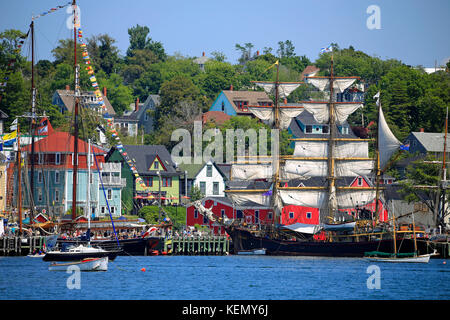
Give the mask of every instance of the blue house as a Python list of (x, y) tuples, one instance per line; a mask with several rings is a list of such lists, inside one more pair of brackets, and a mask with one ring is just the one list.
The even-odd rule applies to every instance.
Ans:
[(233, 91), (231, 87), (231, 90), (223, 90), (218, 96), (208, 111), (220, 111), (225, 113), (231, 116), (253, 116), (253, 114), (248, 110), (248, 106), (271, 106), (273, 102), (264, 91)]

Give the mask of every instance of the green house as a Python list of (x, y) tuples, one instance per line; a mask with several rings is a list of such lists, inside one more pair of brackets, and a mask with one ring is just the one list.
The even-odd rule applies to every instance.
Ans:
[(163, 205), (180, 204), (180, 177), (183, 173), (177, 170), (166, 147), (161, 145), (125, 145), (124, 148), (130, 158), (134, 161), (136, 168), (146, 187), (142, 187), (140, 183), (136, 183), (136, 178), (133, 174), (128, 164), (118, 149), (114, 147), (110, 150), (106, 158), (106, 162), (120, 162), (122, 169), (122, 178), (126, 178), (126, 186), (122, 191), (122, 200), (125, 213), (134, 214), (143, 206), (152, 204), (159, 201), (160, 197)]

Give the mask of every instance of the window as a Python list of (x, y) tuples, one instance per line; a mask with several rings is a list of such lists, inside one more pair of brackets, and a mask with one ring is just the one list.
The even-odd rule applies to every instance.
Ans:
[(56, 153), (55, 156), (55, 164), (58, 165), (61, 163), (61, 155), (60, 153)]
[(208, 217), (207, 219), (206, 215), (203, 215), (203, 224), (208, 224)]
[(363, 180), (360, 176), (358, 179), (358, 186), (362, 186), (363, 184)]
[(162, 186), (165, 187), (172, 187), (172, 178), (168, 177), (164, 177), (163, 179), (162, 177)]
[(111, 214), (113, 214), (115, 213), (115, 208), (113, 205), (111, 208), (110, 206)]
[(198, 211), (196, 208), (194, 211), (194, 219), (197, 219), (198, 217)]
[(269, 212), (267, 216), (267, 218), (269, 221), (272, 220), (272, 212)]
[(200, 190), (203, 195), (207, 194), (206, 193), (206, 182), (200, 182)]
[(108, 189), (107, 192), (107, 198), (108, 200), (112, 200), (112, 189)]
[(144, 180), (145, 178), (145, 183), (147, 187), (152, 187), (153, 185), (153, 177), (145, 177)]
[(93, 182), (93, 173), (90, 173), (90, 184), (94, 183)]
[(55, 189), (54, 200), (56, 203), (60, 201), (60, 194), (58, 189)]
[(248, 101), (234, 101), (235, 104), (238, 109), (239, 110), (244, 111), (248, 111), (247, 105), (248, 107)]
[[(75, 159), (73, 152), (72, 155), (72, 165), (75, 165), (74, 161), (74, 157)], [(78, 164), (78, 156), (77, 154), (76, 164)]]
[(38, 173), (37, 177), (38, 183), (42, 183), (43, 181), (43, 176), (41, 171), (38, 171)]
[(221, 107), (222, 112), (225, 112), (225, 106), (224, 102), (222, 102)]
[(258, 223), (259, 221), (259, 210), (255, 210), (255, 216), (254, 214), (255, 218), (255, 223)]
[(329, 133), (329, 127), (327, 126), (323, 126), (322, 129), (322, 133), (326, 134)]
[(207, 165), (207, 172), (206, 176), (208, 177), (212, 177), (212, 165)]
[(104, 214), (105, 214), (105, 208), (103, 205), (101, 208), (101, 213)]
[(313, 218), (312, 217), (312, 213), (311, 212), (307, 212), (306, 214), (306, 218), (309, 219)]
[(43, 198), (42, 189), (40, 188), (38, 188), (38, 202), (42, 202)]
[(38, 156), (38, 164), (43, 164), (44, 162), (44, 155), (43, 153), (39, 153)]
[(156, 161), (154, 163), (154, 169), (157, 170), (159, 169), (159, 163), (160, 162)]
[(294, 217), (294, 212), (289, 212), (289, 219), (293, 219)]
[(237, 210), (236, 217), (237, 219), (241, 219), (243, 216), (243, 215), (241, 210)]
[(219, 182), (213, 182), (213, 195), (218, 195), (219, 193)]
[(306, 125), (305, 132), (306, 133), (312, 133), (312, 126), (310, 125)]
[(60, 182), (60, 173), (59, 171), (55, 171), (55, 184), (59, 184)]

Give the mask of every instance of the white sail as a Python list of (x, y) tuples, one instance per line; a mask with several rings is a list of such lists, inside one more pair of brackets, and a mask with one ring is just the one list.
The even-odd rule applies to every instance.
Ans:
[[(319, 123), (329, 123), (329, 110), (328, 103), (308, 103), (306, 102), (302, 104), (305, 109), (312, 114), (315, 120)], [(337, 123), (339, 124), (343, 123), (347, 120), (348, 116), (364, 105), (361, 103), (335, 103), (335, 118)]]
[(314, 234), (320, 231), (322, 227), (319, 225), (313, 224), (293, 223), (295, 224), (287, 225), (283, 225), (282, 228), (288, 229), (296, 232), (308, 234)]
[(401, 145), (400, 141), (396, 138), (389, 128), (385, 120), (383, 112), (381, 107), (379, 107), (378, 139), (380, 159), (380, 168), (383, 169), (386, 165), (393, 154), (398, 150)]
[[(284, 130), (288, 128), (293, 118), (299, 115), (304, 111), (304, 107), (295, 108), (289, 107), (291, 108), (287, 108), (279, 107), (279, 123), (280, 129)], [(249, 111), (250, 111), (257, 117), (266, 123), (267, 125), (272, 126), (275, 121), (275, 113), (273, 107), (265, 107), (267, 106), (261, 107), (254, 106), (252, 107), (248, 107)]]
[(231, 177), (234, 179), (246, 180), (265, 179), (271, 179), (273, 175), (273, 165), (270, 163), (266, 164), (233, 164), (231, 168)]
[[(306, 83), (310, 83), (321, 91), (324, 91), (325, 89), (329, 90), (329, 87), (330, 79), (317, 77), (318, 78), (312, 77), (306, 77), (305, 80)], [(336, 92), (341, 93), (346, 89), (352, 85), (356, 80), (356, 78), (351, 78), (347, 79), (334, 79), (333, 82), (333, 88)]]
[[(278, 85), (279, 93), (279, 97), (283, 99), (288, 97), (291, 93), (301, 85), (301, 83), (279, 83)], [(266, 93), (273, 95), (275, 95), (275, 83), (273, 82), (254, 82), (257, 86), (262, 87)]]
[(284, 204), (291, 205), (295, 205), (316, 208), (326, 208), (330, 199), (335, 203), (335, 207), (342, 209), (354, 208), (356, 205), (363, 206), (372, 202), (375, 198), (375, 190), (370, 189), (364, 190), (359, 189), (357, 190), (351, 190), (347, 189), (343, 190), (337, 190), (337, 192), (332, 192), (332, 196), (330, 198), (328, 190), (310, 190), (306, 189), (302, 190), (296, 189), (289, 189), (287, 190), (279, 190), (280, 196)]
[[(363, 158), (368, 158), (369, 155), (368, 150), (368, 141), (362, 141), (336, 141), (335, 144), (334, 154), (336, 158), (348, 158), (352, 157)], [(296, 141), (293, 155), (296, 157), (328, 157), (328, 141)]]
[(245, 204), (249, 201), (251, 201), (259, 204), (263, 206), (270, 206), (271, 202), (271, 196), (269, 195), (264, 195), (264, 193), (260, 192), (236, 192), (230, 191), (226, 193), (228, 197), (231, 198), (234, 203), (239, 206), (245, 206)]
[[(286, 160), (283, 170), (287, 173), (295, 174), (299, 177), (328, 177), (328, 164), (327, 160)], [(336, 177), (348, 177), (365, 176), (370, 174), (374, 168), (374, 164), (373, 160), (347, 160), (343, 161), (335, 161), (335, 173)]]

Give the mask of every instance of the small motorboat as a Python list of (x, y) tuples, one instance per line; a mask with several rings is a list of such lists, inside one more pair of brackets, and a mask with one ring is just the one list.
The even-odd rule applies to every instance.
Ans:
[(238, 251), (237, 255), (265, 255), (266, 253), (266, 249), (264, 248), (259, 248), (261, 249), (244, 250)]
[(86, 258), (80, 261), (76, 261), (63, 263), (51, 263), (49, 267), (49, 271), (67, 271), (69, 267), (75, 266), (79, 268), (80, 271), (107, 271), (108, 267), (108, 257), (107, 256), (100, 258)]
[(45, 255), (45, 253), (36, 253), (34, 254), (28, 254), (27, 257), (34, 258), (43, 258)]

